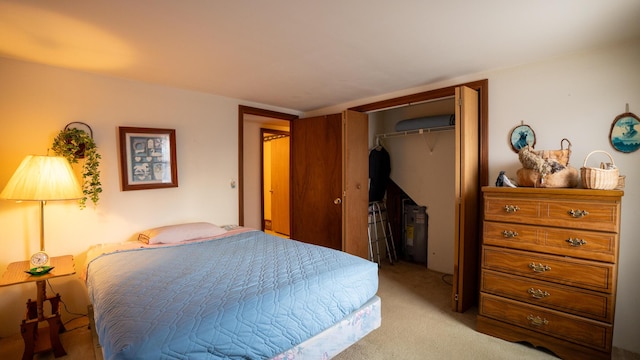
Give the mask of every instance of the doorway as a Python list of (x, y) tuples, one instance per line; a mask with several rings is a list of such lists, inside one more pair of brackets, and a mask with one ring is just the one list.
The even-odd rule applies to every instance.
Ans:
[(290, 127), (291, 121), (299, 117), (294, 115), (246, 106), (239, 104), (238, 113), (238, 186), (239, 206), (238, 225), (258, 229), (263, 229), (262, 166), (262, 140), (259, 129), (268, 127), (287, 132)]
[(261, 128), (262, 150), (262, 208), (263, 230), (282, 237), (289, 237), (291, 233), (290, 218), (290, 133), (285, 131), (276, 130), (267, 128)]
[[(393, 194), (387, 194), (387, 205), (392, 222), (393, 236), (398, 257), (407, 260), (415, 260), (426, 265), (430, 270), (448, 274), (453, 274), (454, 264), (454, 243), (451, 239), (455, 237), (455, 162), (456, 142), (455, 129), (453, 125), (444, 126), (416, 131), (395, 131), (404, 130), (402, 120), (434, 117), (446, 114), (452, 118), (455, 111), (455, 98), (450, 97), (441, 99), (369, 113), (376, 140), (372, 146), (380, 145), (388, 152), (391, 165), (390, 178), (400, 191), (389, 191)], [(426, 210), (426, 230), (416, 238), (402, 224), (409, 219), (411, 214), (421, 208)], [(420, 249), (420, 253), (414, 253), (415, 249)]]
[[(468, 128), (456, 125), (456, 137), (461, 145), (456, 151), (456, 217), (459, 221), (456, 225), (455, 247), (452, 298), (452, 310), (459, 312), (464, 312), (477, 302), (479, 265), (481, 239), (480, 222), (482, 214), (481, 187), (488, 184), (488, 79), (478, 81), (372, 103), (351, 108), (351, 110), (363, 112), (372, 112), (455, 96), (456, 118), (473, 125)], [(468, 177), (464, 173), (477, 175)]]

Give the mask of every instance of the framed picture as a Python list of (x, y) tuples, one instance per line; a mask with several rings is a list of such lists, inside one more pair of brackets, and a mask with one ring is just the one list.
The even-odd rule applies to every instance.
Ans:
[(626, 112), (616, 117), (612, 124), (610, 132), (610, 141), (612, 146), (618, 151), (625, 153), (629, 153), (637, 151), (640, 146), (640, 132), (634, 127), (640, 125), (640, 119), (632, 113)]
[(536, 141), (535, 134), (533, 130), (530, 126), (523, 124), (515, 127), (511, 132), (509, 137), (510, 141), (513, 151), (518, 152), (524, 147), (528, 145), (534, 148)]
[(122, 191), (178, 187), (175, 130), (171, 129), (141, 128), (131, 127), (119, 127), (120, 158)]

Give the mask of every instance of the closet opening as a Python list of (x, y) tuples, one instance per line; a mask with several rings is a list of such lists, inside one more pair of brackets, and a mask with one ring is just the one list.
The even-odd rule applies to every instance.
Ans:
[(386, 196), (387, 208), (397, 255), (399, 259), (424, 265), (431, 270), (446, 274), (453, 274), (454, 263), (455, 195), (455, 132), (453, 120), (455, 111), (455, 101), (453, 97), (447, 97), (369, 113), (369, 122), (370, 132), (375, 138), (370, 151), (373, 156), (380, 146), (389, 154), (391, 168), (390, 181)]
[[(452, 288), (452, 310), (462, 313), (477, 303), (479, 278), (480, 234), (482, 207), (480, 188), (488, 184), (488, 79), (476, 81), (353, 107), (349, 110), (367, 113), (369, 117), (369, 149), (377, 145), (390, 147), (392, 172), (388, 194), (400, 199), (388, 204), (389, 216), (397, 218), (394, 233), (395, 248), (401, 248), (403, 235), (400, 226), (403, 209), (401, 204), (407, 198), (415, 198), (417, 203), (423, 202), (429, 219), (427, 242), (427, 268), (450, 275)], [(418, 130), (411, 134), (395, 130), (395, 123), (401, 120), (434, 115), (450, 114), (453, 109), (460, 124), (454, 127), (455, 131)], [(457, 142), (454, 148), (450, 147), (453, 137)], [(394, 177), (401, 177), (400, 184), (396, 184)], [(442, 221), (436, 219), (442, 214), (446, 215)], [(434, 189), (438, 190), (434, 195), (427, 194)], [(442, 230), (442, 238), (435, 234)], [(427, 163), (433, 167), (425, 167)]]

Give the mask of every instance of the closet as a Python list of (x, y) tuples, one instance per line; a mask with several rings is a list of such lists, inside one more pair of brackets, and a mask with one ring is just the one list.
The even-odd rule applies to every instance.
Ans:
[[(429, 123), (439, 114), (454, 114), (455, 110), (454, 96), (443, 99), (376, 112), (370, 115), (370, 126), (375, 132), (375, 145), (379, 144), (388, 151), (391, 161), (391, 180), (419, 206), (426, 206), (428, 217), (428, 237), (426, 266), (432, 270), (444, 273), (453, 274), (454, 244), (452, 240), (454, 236), (455, 190), (455, 126), (428, 127)], [(401, 131), (398, 125), (409, 119), (417, 119), (424, 118), (425, 120), (420, 128)], [(401, 231), (400, 237), (396, 236), (396, 247), (399, 251), (399, 255), (406, 260), (405, 237)], [(395, 218), (402, 220), (406, 217), (401, 215)], [(395, 224), (399, 229), (402, 224)], [(420, 254), (420, 259), (425, 255)]]
[[(393, 126), (398, 120), (415, 117), (446, 114), (453, 110), (455, 117), (454, 131), (431, 132), (425, 130), (412, 134), (396, 134), (378, 137), (391, 155), (391, 179), (397, 183), (396, 177), (400, 177), (399, 186), (414, 199), (429, 207), (430, 224), (437, 224), (442, 233), (437, 236), (429, 234), (429, 262), (435, 270), (453, 274), (452, 309), (463, 312), (476, 302), (477, 294), (479, 186), (487, 181), (480, 164), (486, 164), (486, 153), (483, 147), (481, 132), (487, 131), (481, 126), (486, 116), (486, 92), (483, 98), (479, 91), (486, 88), (486, 80), (464, 86), (458, 86), (357, 107), (353, 110), (370, 111), (372, 119), (385, 109), (396, 112), (396, 118), (388, 126)], [(376, 135), (394, 131), (373, 121), (370, 130), (370, 147), (374, 146)], [(433, 232), (439, 230), (431, 225), (428, 231)], [(413, 110), (423, 112), (410, 114)]]

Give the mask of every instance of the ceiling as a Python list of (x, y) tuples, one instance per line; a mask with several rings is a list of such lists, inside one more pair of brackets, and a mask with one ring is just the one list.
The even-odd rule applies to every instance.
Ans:
[(0, 0), (0, 56), (252, 101), (302, 112), (476, 73), (534, 62), (640, 37), (640, 0), (489, 0), (477, 1), (455, 0), (324, 0), (135, 0)]

